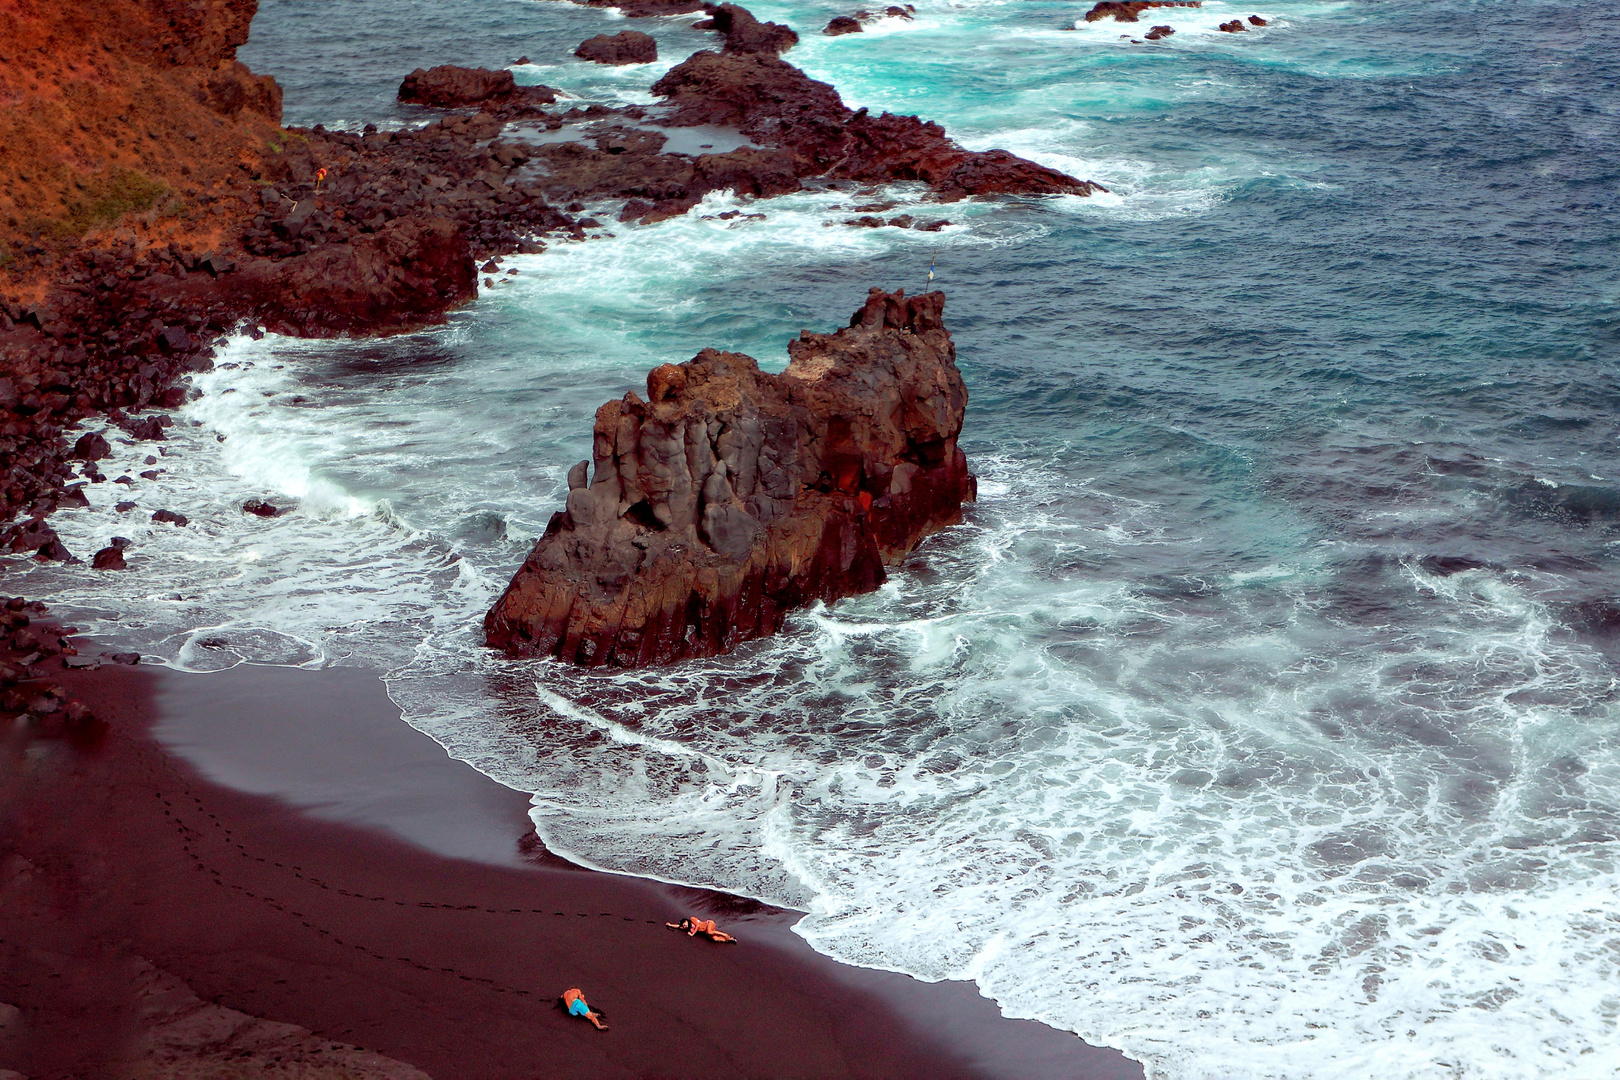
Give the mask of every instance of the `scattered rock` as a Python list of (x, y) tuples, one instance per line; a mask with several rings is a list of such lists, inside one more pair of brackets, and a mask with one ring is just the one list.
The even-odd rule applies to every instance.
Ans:
[(848, 16), (837, 16), (832, 19), (824, 29), (823, 33), (829, 36), (839, 36), (845, 34), (863, 32), (863, 27), (858, 19)]
[(82, 483), (75, 483), (62, 489), (54, 500), (57, 508), (88, 508), (90, 504), (84, 491)]
[(257, 498), (250, 498), (243, 503), (241, 509), (245, 513), (264, 518), (271, 518), (279, 516), (286, 512), (288, 508), (279, 506)]
[(136, 508), (137, 504), (132, 501), (120, 501), (115, 506), (115, 511), (119, 513), (124, 513)]
[(1248, 22), (1254, 26), (1259, 27), (1264, 27), (1268, 26), (1268, 20), (1256, 15), (1252, 15), (1248, 17)]
[(1148, 33), (1144, 36), (1146, 40), (1158, 40), (1173, 35), (1175, 31), (1172, 26), (1166, 25), (1152, 27)]
[(611, 36), (604, 34), (593, 37), (580, 44), (575, 51), (576, 57), (598, 63), (616, 66), (654, 62), (657, 58), (656, 40), (651, 36), (641, 32), (627, 30)]
[(1219, 24), (1218, 30), (1231, 33), (1242, 32), (1246, 31), (1247, 27), (1239, 20), (1234, 19), (1230, 21)]
[(92, 561), (92, 568), (98, 570), (126, 570), (127, 566), (122, 547), (117, 546), (108, 546), (96, 552)]
[(167, 416), (154, 415), (135, 421), (130, 421), (123, 427), (134, 439), (146, 441), (161, 441), (166, 439), (164, 429), (173, 424)]
[(91, 462), (107, 458), (111, 455), (111, 448), (104, 436), (99, 433), (92, 432), (81, 436), (74, 445), (73, 452), (73, 457), (82, 461)]
[(188, 523), (188, 519), (185, 515), (165, 509), (160, 509), (151, 514), (151, 521), (158, 523), (171, 523), (178, 527), (185, 527)]

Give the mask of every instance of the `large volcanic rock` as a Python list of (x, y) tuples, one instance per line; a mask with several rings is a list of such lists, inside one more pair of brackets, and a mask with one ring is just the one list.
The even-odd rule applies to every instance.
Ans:
[(800, 175), (874, 182), (924, 181), (946, 199), (993, 194), (1089, 194), (1106, 189), (1000, 150), (970, 152), (950, 140), (941, 126), (910, 116), (851, 111), (830, 84), (814, 80), (770, 51), (733, 50), (730, 35), (723, 53), (700, 51), (667, 72), (651, 89), (675, 107), (665, 121), (673, 125), (716, 125), (736, 127), (762, 145), (780, 148), (794, 158), (794, 171)]
[(626, 30), (614, 35), (599, 34), (581, 43), (575, 51), (575, 57), (603, 64), (616, 66), (654, 62), (657, 58), (656, 40), (648, 34)]
[(553, 655), (581, 665), (636, 666), (722, 653), (744, 640), (775, 633), (791, 609), (875, 589), (885, 580), (885, 564), (895, 564), (925, 536), (960, 520), (960, 504), (975, 497), (976, 482), (957, 443), (967, 396), (942, 319), (943, 293), (911, 297), (874, 290), (849, 327), (831, 335), (806, 333), (788, 346), (792, 362), (781, 376), (763, 373), (751, 357), (708, 349), (683, 365), (663, 365), (649, 374), (646, 402), (633, 392), (598, 409), (594, 431), (594, 476), (581, 461), (569, 474), (569, 497), (485, 621), (487, 643), (515, 655)]
[(400, 101), (434, 107), (447, 108), (475, 105), (498, 105), (521, 99), (532, 104), (548, 104), (555, 101), (555, 92), (546, 87), (517, 85), (512, 71), (442, 65), (429, 69), (414, 69), (402, 82), (397, 95)]
[(1142, 11), (1158, 8), (1200, 8), (1202, 0), (1101, 0), (1083, 16), (1086, 22), (1095, 22), (1111, 17), (1120, 22), (1138, 22)]

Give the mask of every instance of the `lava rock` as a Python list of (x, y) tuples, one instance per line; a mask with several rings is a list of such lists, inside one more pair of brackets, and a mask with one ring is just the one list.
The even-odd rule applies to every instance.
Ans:
[(165, 427), (172, 426), (172, 422), (165, 424), (166, 416), (153, 415), (137, 421), (131, 421), (126, 425), (125, 429), (134, 439), (146, 441), (162, 441), (166, 439), (164, 432)]
[(185, 515), (165, 509), (160, 509), (151, 514), (151, 521), (158, 523), (171, 523), (178, 527), (185, 527), (188, 523), (188, 519)]
[(124, 570), (128, 568), (122, 549), (117, 546), (108, 546), (96, 552), (92, 560), (92, 568), (98, 570)]
[(241, 509), (245, 513), (264, 518), (271, 518), (279, 516), (287, 511), (287, 509), (257, 498), (250, 498), (243, 503)]
[(1219, 24), (1218, 30), (1230, 33), (1245, 32), (1248, 28), (1239, 20), (1235, 19)]
[(797, 33), (785, 25), (769, 22), (761, 22), (746, 9), (735, 4), (727, 3), (714, 8), (711, 13), (713, 28), (725, 37), (723, 52), (734, 54), (758, 54), (775, 56), (793, 47), (799, 40)]
[(648, 374), (646, 401), (632, 392), (596, 411), (592, 482), (575, 466), (564, 511), (556, 514), (484, 624), (488, 644), (516, 655), (551, 655), (579, 665), (636, 666), (727, 652), (741, 641), (775, 633), (793, 608), (872, 590), (924, 536), (961, 520), (961, 502), (975, 498), (976, 483), (956, 442), (968, 398), (942, 318), (943, 293), (913, 297), (873, 289), (847, 328), (830, 335), (805, 332), (789, 345), (790, 365), (780, 376), (762, 372), (752, 357), (708, 349), (683, 365), (664, 364)]
[(848, 16), (837, 16), (830, 21), (824, 29), (823, 34), (830, 36), (838, 36), (846, 34), (863, 32), (863, 27), (858, 19)]
[(1201, 8), (1201, 0), (1103, 0), (1090, 9), (1083, 18), (1087, 22), (1094, 22), (1111, 17), (1120, 22), (1137, 22), (1142, 11), (1155, 8)]
[(90, 462), (101, 460), (111, 456), (111, 448), (109, 443), (103, 435), (99, 433), (92, 432), (82, 435), (76, 442), (73, 449), (73, 457), (79, 460)]
[(641, 32), (627, 30), (611, 36), (604, 34), (593, 37), (580, 44), (574, 52), (576, 57), (598, 63), (617, 66), (653, 62), (658, 58), (656, 40), (651, 36)]

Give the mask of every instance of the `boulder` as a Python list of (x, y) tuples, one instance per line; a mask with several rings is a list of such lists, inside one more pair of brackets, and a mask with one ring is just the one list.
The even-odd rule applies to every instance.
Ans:
[(245, 513), (264, 518), (271, 518), (279, 516), (288, 509), (257, 498), (251, 498), (242, 503), (241, 510)]
[(727, 53), (777, 55), (793, 47), (799, 40), (796, 32), (787, 26), (771, 22), (761, 22), (746, 9), (735, 4), (725, 3), (711, 10), (712, 28), (725, 37), (723, 51)]
[(518, 87), (511, 71), (441, 65), (430, 69), (416, 69), (406, 76), (398, 91), (398, 99), (404, 102), (442, 108), (504, 103), (519, 97), (541, 104), (555, 102), (555, 92), (545, 87)]
[(640, 32), (627, 30), (611, 36), (604, 34), (596, 36), (580, 44), (575, 51), (575, 57), (608, 65), (623, 65), (654, 62), (657, 58), (656, 40), (650, 35)]
[(592, 470), (582, 462), (570, 471), (568, 498), (484, 622), (487, 643), (510, 654), (551, 656), (582, 665), (638, 666), (727, 652), (743, 641), (777, 632), (792, 609), (875, 589), (923, 537), (960, 521), (962, 502), (975, 498), (976, 482), (956, 441), (968, 398), (942, 318), (943, 293), (910, 297), (873, 290), (848, 327), (830, 335), (805, 332), (789, 346), (790, 364), (780, 376), (763, 372), (750, 356), (707, 349), (682, 365), (663, 364), (648, 375), (646, 400), (632, 391), (596, 411)]
[(477, 275), (468, 236), (458, 224), (442, 216), (423, 214), (393, 219), (374, 232), (357, 234), (350, 243), (327, 245), (305, 255), (284, 259), (253, 259), (231, 276), (232, 286), (269, 328), (313, 336), (414, 326), (443, 319), (443, 311), (477, 297)]
[(858, 19), (850, 16), (839, 16), (832, 19), (824, 29), (823, 33), (829, 36), (838, 36), (846, 34), (863, 32), (863, 27)]
[(72, 456), (77, 459), (85, 461), (96, 461), (111, 457), (111, 448), (104, 436), (99, 433), (92, 432), (81, 436), (75, 443)]
[(92, 568), (98, 570), (126, 570), (127, 566), (122, 547), (111, 545), (96, 552), (92, 561)]
[(1094, 22), (1111, 17), (1120, 22), (1137, 22), (1142, 11), (1155, 8), (1201, 8), (1201, 0), (1103, 0), (1092, 7), (1083, 18), (1087, 22)]
[(1148, 40), (1158, 40), (1173, 35), (1175, 31), (1172, 26), (1167, 25), (1153, 26), (1148, 33), (1144, 37)]
[(1219, 24), (1218, 30), (1229, 33), (1244, 32), (1248, 29), (1241, 20), (1235, 19)]
[(709, 124), (736, 127), (760, 143), (781, 148), (792, 155), (797, 175), (876, 182), (923, 181), (948, 200), (979, 194), (1085, 194), (1106, 189), (999, 150), (969, 152), (951, 141), (939, 125), (916, 117), (848, 110), (833, 86), (815, 80), (770, 52), (731, 52), (729, 36), (726, 52), (698, 52), (669, 71), (652, 88), (674, 106), (667, 122), (679, 126)]
[(1258, 27), (1265, 27), (1269, 24), (1267, 20), (1257, 15), (1252, 15), (1248, 17), (1248, 22), (1252, 25)]

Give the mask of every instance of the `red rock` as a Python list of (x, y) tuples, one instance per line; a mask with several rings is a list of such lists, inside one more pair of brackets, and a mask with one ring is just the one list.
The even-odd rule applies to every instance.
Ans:
[(773, 634), (792, 609), (875, 589), (924, 536), (960, 521), (962, 502), (975, 497), (976, 483), (956, 442), (968, 398), (942, 318), (943, 293), (911, 297), (874, 290), (847, 328), (830, 335), (805, 332), (789, 346), (791, 362), (782, 375), (763, 373), (751, 357), (709, 349), (683, 365), (663, 365), (648, 374), (648, 401), (631, 392), (597, 410), (594, 432), (594, 473), (588, 484), (584, 462), (570, 472), (568, 498), (484, 622), (487, 643), (515, 655), (550, 655), (583, 665), (637, 666), (726, 652), (743, 640)]
[(1170, 8), (1179, 7), (1194, 8), (1201, 7), (1201, 0), (1103, 0), (1089, 10), (1084, 17), (1085, 22), (1094, 22), (1111, 17), (1120, 22), (1137, 22), (1142, 11), (1154, 8)]
[(848, 16), (839, 16), (832, 19), (825, 28), (823, 33), (829, 36), (838, 36), (846, 34), (863, 32), (863, 28), (858, 19)]
[(116, 546), (108, 546), (96, 552), (92, 560), (92, 568), (98, 570), (126, 570), (127, 566), (122, 548)]
[(268, 327), (315, 336), (355, 331), (399, 328), (442, 320), (444, 311), (477, 296), (476, 270), (466, 232), (450, 220), (435, 216), (414, 216), (394, 219), (375, 232), (358, 234), (351, 243), (327, 245), (300, 257), (279, 260), (257, 259), (244, 264), (233, 276), (233, 287)]
[(927, 182), (946, 199), (981, 194), (1089, 193), (1106, 189), (998, 150), (970, 153), (949, 140), (940, 126), (911, 116), (871, 116), (866, 110), (850, 111), (832, 86), (809, 78), (804, 72), (772, 55), (699, 52), (670, 70), (652, 89), (675, 106), (670, 122), (676, 125), (712, 124), (737, 127), (761, 143), (778, 146), (793, 155), (796, 174), (871, 181), (916, 180)]
[(1240, 20), (1235, 19), (1221, 24), (1217, 27), (1220, 31), (1232, 33), (1240, 32), (1244, 32), (1248, 29)]
[(1172, 26), (1164, 25), (1152, 27), (1148, 33), (1144, 36), (1146, 40), (1156, 40), (1173, 35), (1175, 31)]
[(398, 100), (410, 103), (443, 108), (503, 103), (519, 98), (542, 104), (555, 102), (555, 92), (546, 87), (518, 87), (511, 71), (441, 65), (430, 69), (416, 69), (406, 76), (398, 91)]
[(725, 42), (723, 49), (724, 53), (761, 54), (777, 55), (793, 47), (798, 41), (798, 34), (787, 26), (771, 22), (761, 22), (746, 9), (735, 4), (725, 3), (711, 10), (713, 29), (724, 36)]
[(582, 43), (575, 51), (576, 57), (607, 65), (623, 65), (652, 62), (657, 59), (657, 48), (655, 39), (648, 34), (627, 30), (614, 35), (598, 35)]
[(1261, 17), (1254, 15), (1248, 16), (1248, 22), (1254, 26), (1259, 27), (1264, 27), (1268, 25), (1268, 21)]
[(89, 461), (95, 461), (104, 459), (111, 456), (111, 446), (102, 434), (92, 432), (81, 436), (74, 445), (73, 457), (80, 460)]

